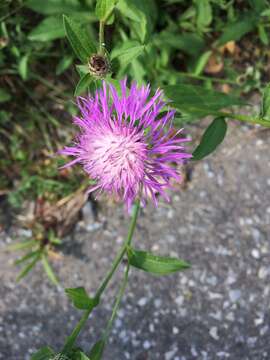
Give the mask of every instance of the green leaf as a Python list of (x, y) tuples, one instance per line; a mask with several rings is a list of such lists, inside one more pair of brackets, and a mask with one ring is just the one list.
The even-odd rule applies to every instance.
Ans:
[(36, 353), (32, 355), (31, 360), (51, 360), (52, 358), (55, 354), (53, 350), (49, 347), (46, 346), (37, 351)]
[(18, 265), (30, 259), (35, 256), (39, 253), (40, 253), (40, 250), (35, 250), (37, 251), (33, 251), (26, 254), (26, 255), (15, 261), (15, 265)]
[(35, 27), (31, 31), (28, 35), (29, 40), (34, 41), (38, 41), (45, 42), (60, 38), (62, 38), (65, 36), (65, 32), (63, 26), (62, 20), (60, 15), (58, 16), (52, 16), (48, 17), (43, 20)]
[(11, 99), (11, 95), (5, 90), (1, 88), (0, 89), (0, 103), (3, 103), (9, 101)]
[(27, 265), (25, 266), (16, 279), (17, 283), (19, 281), (29, 273), (33, 268), (40, 258), (40, 253), (39, 253), (35, 255), (33, 260)]
[(74, 94), (74, 96), (78, 96), (82, 93), (86, 91), (88, 87), (93, 80), (93, 78), (90, 74), (89, 71), (87, 74), (83, 75), (83, 76), (79, 81), (76, 87)]
[[(189, 55), (194, 56), (198, 55), (203, 49), (205, 45), (204, 40), (197, 34), (189, 33), (175, 34), (165, 30), (155, 35), (153, 39), (154, 44), (159, 47), (162, 48), (167, 46), (172, 48), (181, 50)], [(189, 45), (192, 44), (192, 46)]]
[(51, 15), (58, 14), (62, 15), (64, 13), (71, 13), (78, 12), (83, 10), (80, 5), (78, 0), (27, 0), (24, 4), (24, 5), (32, 10), (44, 15)]
[(267, 46), (268, 44), (269, 46), (269, 41), (268, 34), (265, 28), (264, 24), (259, 24), (258, 27), (259, 36), (262, 43)]
[(200, 30), (204, 30), (204, 28), (211, 24), (212, 18), (212, 9), (209, 0), (196, 0), (197, 14), (197, 25)]
[(210, 51), (207, 51), (202, 54), (197, 61), (195, 66), (194, 73), (196, 75), (200, 75), (203, 71), (208, 62), (209, 59), (212, 53), (211, 49)]
[(270, 120), (270, 84), (268, 84), (264, 90), (263, 93), (263, 97), (262, 101), (261, 108), (260, 116), (265, 119), (268, 120)]
[(59, 282), (47, 258), (47, 256), (48, 255), (44, 254), (42, 256), (42, 263), (45, 271), (48, 277), (54, 285), (59, 285)]
[(133, 21), (130, 25), (133, 30), (142, 43), (145, 43), (152, 32), (157, 15), (157, 10), (155, 1), (151, 0), (144, 1), (140, 0), (118, 0), (117, 5), (118, 10), (122, 13), (124, 17), (126, 17)]
[(218, 46), (221, 46), (232, 40), (236, 41), (240, 39), (246, 34), (250, 32), (256, 27), (258, 21), (258, 17), (257, 13), (249, 12), (236, 21), (236, 22), (226, 25), (222, 35), (221, 36), (218, 41)]
[(28, 63), (29, 55), (24, 55), (20, 60), (18, 66), (18, 71), (21, 77), (24, 81), (26, 81), (28, 77)]
[(109, 18), (114, 8), (117, 1), (115, 0), (98, 0), (96, 4), (96, 8), (95, 13), (99, 20), (104, 21)]
[(137, 268), (153, 274), (160, 275), (166, 275), (175, 272), (179, 271), (184, 270), (190, 267), (190, 265), (184, 261), (176, 258), (156, 256), (148, 252), (136, 250), (130, 247), (128, 250), (128, 258), (130, 265), (131, 265)]
[(67, 295), (73, 303), (73, 305), (77, 308), (81, 310), (87, 310), (91, 309), (91, 310), (96, 306), (98, 305), (98, 300), (89, 297), (84, 287), (78, 287), (76, 288), (69, 288), (65, 289), (65, 291)]
[(227, 129), (227, 124), (224, 118), (217, 118), (212, 121), (212, 122), (208, 127), (204, 133), (201, 140), (200, 144), (197, 147), (193, 153), (193, 160), (200, 160), (208, 155), (214, 151), (223, 140), (225, 137)]
[(239, 98), (224, 94), (215, 90), (211, 90), (200, 86), (187, 84), (181, 84), (177, 85), (164, 86), (164, 90), (166, 95), (168, 99), (172, 100), (172, 105), (179, 109), (183, 114), (186, 114), (196, 116), (199, 118), (209, 115), (219, 115), (219, 110), (223, 108), (230, 107), (234, 105), (243, 105), (246, 103)]
[(9, 245), (7, 248), (9, 251), (15, 251), (25, 249), (31, 247), (32, 247), (37, 244), (36, 240), (26, 240), (28, 241), (23, 241), (18, 243)]
[(98, 340), (100, 341), (96, 342), (90, 352), (89, 356), (90, 360), (101, 360), (105, 345), (105, 341), (103, 340)]
[(57, 65), (56, 68), (56, 75), (60, 75), (61, 74), (71, 66), (73, 62), (73, 56), (71, 55), (65, 55), (60, 61)]
[(139, 44), (138, 42), (134, 40), (129, 40), (131, 41), (127, 41), (119, 46), (118, 48), (114, 48), (112, 52), (111, 53), (111, 60), (115, 59), (116, 58), (118, 59), (122, 67), (126, 66), (130, 63), (136, 58), (140, 55), (141, 55), (145, 48), (144, 46)]
[(73, 360), (91, 360), (87, 355), (80, 351), (78, 352), (76, 352), (75, 357), (75, 359)]
[(92, 53), (96, 52), (96, 49), (91, 40), (87, 31), (78, 24), (76, 23), (70, 18), (64, 15), (63, 18), (66, 35), (74, 51), (77, 56), (83, 63), (87, 63)]

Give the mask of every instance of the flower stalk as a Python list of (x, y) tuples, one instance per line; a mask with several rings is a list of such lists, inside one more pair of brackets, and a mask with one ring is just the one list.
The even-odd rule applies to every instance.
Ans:
[[(96, 292), (94, 298), (99, 302), (102, 295), (105, 290), (118, 267), (127, 251), (128, 246), (130, 246), (136, 225), (139, 211), (140, 207), (140, 200), (137, 200), (134, 205), (131, 219), (127, 236), (125, 241), (123, 245), (116, 256), (109, 271), (106, 275), (100, 286)], [(67, 339), (62, 351), (64, 353), (68, 353), (72, 348), (75, 343), (78, 336), (85, 325), (92, 311), (92, 307), (85, 311), (83, 315), (78, 323), (75, 327), (71, 335)], [(117, 298), (114, 307), (111, 319), (110, 318), (108, 325), (110, 329), (114, 320), (119, 305), (123, 294), (121, 295), (122, 291), (124, 294), (124, 291), (126, 284), (121, 287), (119, 295), (120, 299)], [(128, 269), (125, 274), (125, 278), (124, 283), (127, 282)], [(109, 330), (106, 328), (104, 337)]]

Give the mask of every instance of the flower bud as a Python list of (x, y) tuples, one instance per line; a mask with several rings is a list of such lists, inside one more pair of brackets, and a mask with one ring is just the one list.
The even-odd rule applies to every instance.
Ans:
[(88, 63), (90, 74), (98, 78), (104, 78), (110, 71), (110, 64), (107, 57), (104, 55), (97, 54), (93, 54), (90, 58)]

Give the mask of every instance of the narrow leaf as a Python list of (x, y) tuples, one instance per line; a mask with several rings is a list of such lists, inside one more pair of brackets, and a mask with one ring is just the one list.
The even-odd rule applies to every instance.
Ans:
[(55, 354), (53, 350), (49, 347), (48, 348), (47, 346), (40, 349), (34, 354), (32, 355), (31, 360), (51, 360), (52, 358)]
[(221, 36), (218, 41), (218, 45), (221, 46), (232, 40), (236, 41), (240, 39), (246, 34), (253, 30), (256, 26), (258, 22), (258, 16), (256, 13), (250, 12), (243, 16), (233, 23), (226, 25), (226, 26)]
[(29, 40), (34, 41), (38, 41), (45, 42), (60, 38), (62, 38), (66, 35), (64, 30), (62, 21), (61, 16), (50, 16), (41, 21), (36, 27), (34, 27), (28, 35)]
[(165, 86), (164, 89), (166, 96), (172, 101), (172, 105), (179, 109), (183, 114), (194, 115), (198, 117), (203, 117), (207, 115), (219, 115), (219, 110), (228, 107), (235, 105), (243, 105), (246, 103), (244, 101), (236, 97), (219, 92), (215, 90), (211, 90), (200, 86), (187, 84), (183, 84), (179, 85), (173, 85)]
[(74, 360), (91, 360), (87, 355), (80, 351), (78, 352), (76, 352), (76, 354), (74, 358)]
[(64, 15), (63, 18), (66, 35), (74, 51), (77, 56), (83, 63), (87, 63), (91, 54), (95, 52), (96, 50), (86, 30), (76, 23), (69, 17)]
[(43, 254), (42, 257), (42, 263), (45, 271), (48, 277), (54, 285), (59, 285), (59, 282), (47, 258), (47, 255)]
[(111, 53), (111, 60), (117, 58), (121, 64), (122, 68), (128, 65), (129, 63), (140, 55), (141, 55), (144, 50), (145, 46), (141, 45), (136, 41), (128, 41), (119, 47), (114, 49)]
[(74, 96), (78, 96), (82, 93), (86, 91), (91, 82), (92, 82), (93, 78), (89, 73), (87, 73), (84, 75), (83, 76), (79, 81), (76, 87), (74, 94)]
[(210, 24), (212, 20), (212, 9), (209, 0), (196, 0), (197, 12), (197, 25), (200, 30), (202, 30)]
[(18, 243), (9, 245), (7, 248), (9, 251), (15, 251), (25, 249), (33, 246), (37, 244), (36, 240), (26, 240), (28, 241), (23, 241)]
[(15, 265), (18, 265), (30, 259), (35, 256), (39, 253), (40, 253), (40, 250), (35, 251), (31, 252), (30, 252), (26, 254), (26, 255), (15, 261)]
[(200, 160), (208, 155), (214, 151), (223, 140), (226, 134), (227, 128), (227, 124), (224, 118), (217, 118), (213, 120), (213, 121), (208, 127), (206, 130), (203, 135), (200, 143), (193, 153), (193, 160)]
[(261, 107), (261, 117), (267, 120), (270, 120), (270, 84), (268, 84), (264, 90), (263, 93), (263, 97)]
[(68, 13), (73, 13), (82, 10), (82, 9), (78, 1), (79, 0), (48, 0), (44, 1), (40, 0), (27, 0), (24, 4), (24, 5), (32, 10), (44, 15), (50, 15)]
[(70, 67), (73, 62), (73, 56), (69, 55), (65, 55), (60, 61), (57, 65), (56, 70), (56, 75), (60, 75), (61, 74)]
[(24, 81), (26, 81), (28, 77), (28, 63), (29, 55), (24, 55), (20, 60), (18, 66), (18, 70), (21, 77)]
[(96, 299), (92, 298), (89, 297), (84, 287), (78, 287), (76, 288), (69, 288), (65, 289), (65, 291), (67, 295), (73, 303), (73, 305), (77, 308), (81, 310), (87, 310), (91, 309), (91, 310), (96, 306), (98, 305), (98, 301)]
[(128, 258), (130, 265), (131, 265), (137, 268), (153, 274), (160, 275), (166, 275), (175, 272), (179, 271), (184, 270), (190, 267), (188, 263), (182, 260), (176, 258), (156, 256), (148, 252), (143, 251), (139, 251), (129, 247), (128, 252)]
[(89, 356), (90, 360), (101, 360), (105, 345), (105, 341), (103, 340), (99, 340), (99, 341), (95, 343), (95, 344), (91, 350)]
[(36, 255), (32, 261), (27, 265), (25, 266), (16, 279), (17, 283), (19, 281), (29, 273), (33, 268), (37, 262), (40, 258), (40, 254), (36, 254)]

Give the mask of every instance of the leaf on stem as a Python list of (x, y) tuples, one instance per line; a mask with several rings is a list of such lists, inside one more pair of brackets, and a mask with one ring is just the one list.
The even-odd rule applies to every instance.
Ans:
[(90, 352), (89, 356), (90, 360), (99, 360), (103, 357), (102, 356), (104, 349), (105, 345), (105, 341), (103, 340), (99, 340), (99, 341), (95, 343)]
[(156, 256), (148, 252), (136, 250), (130, 247), (129, 247), (127, 252), (128, 256), (129, 264), (137, 268), (156, 275), (166, 275), (175, 272), (184, 270), (190, 267), (188, 263), (182, 260), (175, 258), (170, 257)]
[(40, 258), (40, 253), (39, 253), (35, 255), (33, 260), (28, 264), (25, 266), (16, 279), (17, 283), (19, 281), (29, 273), (35, 265)]
[(165, 86), (164, 89), (166, 95), (168, 99), (172, 100), (172, 105), (179, 109), (182, 113), (199, 117), (203, 117), (209, 115), (219, 115), (219, 110), (228, 107), (235, 105), (243, 105), (246, 103), (244, 101), (236, 97), (202, 87), (200, 86), (188, 84), (181, 84), (177, 85), (173, 85)]
[(45, 271), (48, 277), (54, 285), (59, 285), (59, 282), (49, 262), (46, 254), (43, 254), (42, 257), (42, 263)]
[(116, 59), (116, 57), (119, 61), (122, 67), (126, 66), (132, 61), (140, 55), (141, 55), (145, 48), (145, 46), (140, 44), (138, 41), (134, 40), (129, 40), (122, 44), (118, 47), (113, 49), (111, 53), (111, 60)]
[(69, 288), (65, 289), (65, 291), (67, 295), (77, 309), (84, 310), (91, 310), (96, 306), (98, 305), (98, 300), (89, 297), (84, 287), (78, 287), (76, 288)]
[(268, 84), (264, 90), (263, 93), (263, 97), (261, 107), (261, 117), (265, 119), (266, 120), (270, 120), (270, 84)]
[(215, 118), (207, 128), (203, 135), (200, 143), (197, 147), (193, 153), (193, 160), (200, 160), (202, 159), (214, 151), (222, 142), (225, 137), (227, 129), (227, 124), (224, 118)]
[(88, 87), (93, 80), (93, 77), (89, 74), (91, 73), (86, 73), (86, 74), (82, 76), (77, 85), (74, 94), (74, 96), (78, 96), (82, 93), (86, 91)]
[(55, 354), (53, 350), (49, 347), (45, 346), (47, 347), (43, 347), (36, 352), (36, 353), (32, 355), (31, 360), (49, 360), (53, 358), (51, 357), (55, 355)]
[(77, 56), (83, 63), (87, 63), (92, 53), (96, 52), (96, 49), (91, 40), (85, 28), (81, 27), (76, 21), (76, 23), (69, 17), (65, 15), (63, 17), (64, 26), (66, 34), (67, 37), (74, 51)]

